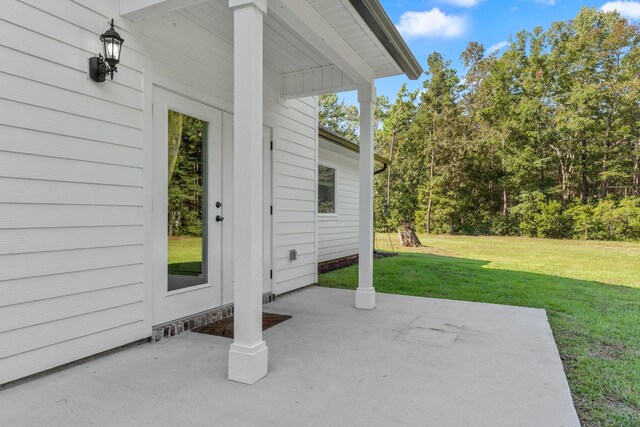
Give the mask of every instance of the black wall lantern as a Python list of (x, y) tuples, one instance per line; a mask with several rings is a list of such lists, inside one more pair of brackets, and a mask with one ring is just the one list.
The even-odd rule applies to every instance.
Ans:
[(113, 81), (113, 75), (117, 70), (117, 64), (119, 63), (121, 50), (124, 41), (114, 29), (114, 20), (112, 19), (110, 23), (110, 28), (99, 37), (103, 44), (103, 49), (104, 57), (102, 53), (95, 57), (89, 58), (89, 75), (92, 80), (96, 82), (104, 82), (108, 74)]

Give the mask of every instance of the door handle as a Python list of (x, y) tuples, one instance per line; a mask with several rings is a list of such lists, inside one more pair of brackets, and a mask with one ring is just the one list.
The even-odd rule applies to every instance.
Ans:
[(217, 215), (215, 219), (217, 221), (215, 222), (220, 222), (224, 221), (224, 217), (220, 216), (222, 215)]

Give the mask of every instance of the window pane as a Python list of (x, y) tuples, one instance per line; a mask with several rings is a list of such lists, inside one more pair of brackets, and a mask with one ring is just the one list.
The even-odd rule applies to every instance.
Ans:
[(335, 213), (335, 169), (321, 165), (319, 165), (318, 172), (318, 213)]
[(207, 123), (198, 119), (177, 112), (169, 111), (168, 118), (168, 208), (167, 228), (168, 240), (168, 290), (170, 291), (207, 283), (206, 225), (206, 139)]

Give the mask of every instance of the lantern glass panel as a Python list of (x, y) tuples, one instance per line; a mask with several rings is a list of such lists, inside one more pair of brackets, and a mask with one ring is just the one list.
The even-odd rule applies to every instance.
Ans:
[(112, 38), (104, 38), (104, 50), (105, 58), (108, 62), (117, 63), (119, 62), (120, 53), (121, 49), (121, 43), (119, 40)]
[(117, 61), (119, 59), (120, 51), (120, 45), (118, 41), (117, 40), (113, 40), (112, 42), (107, 45), (107, 56)]

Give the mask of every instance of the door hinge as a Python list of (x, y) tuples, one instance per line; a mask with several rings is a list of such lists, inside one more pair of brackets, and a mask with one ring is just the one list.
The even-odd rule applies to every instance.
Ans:
[(273, 276), (273, 270), (270, 270), (270, 277), (272, 280)]
[(273, 150), (273, 141), (270, 141), (270, 150)]

